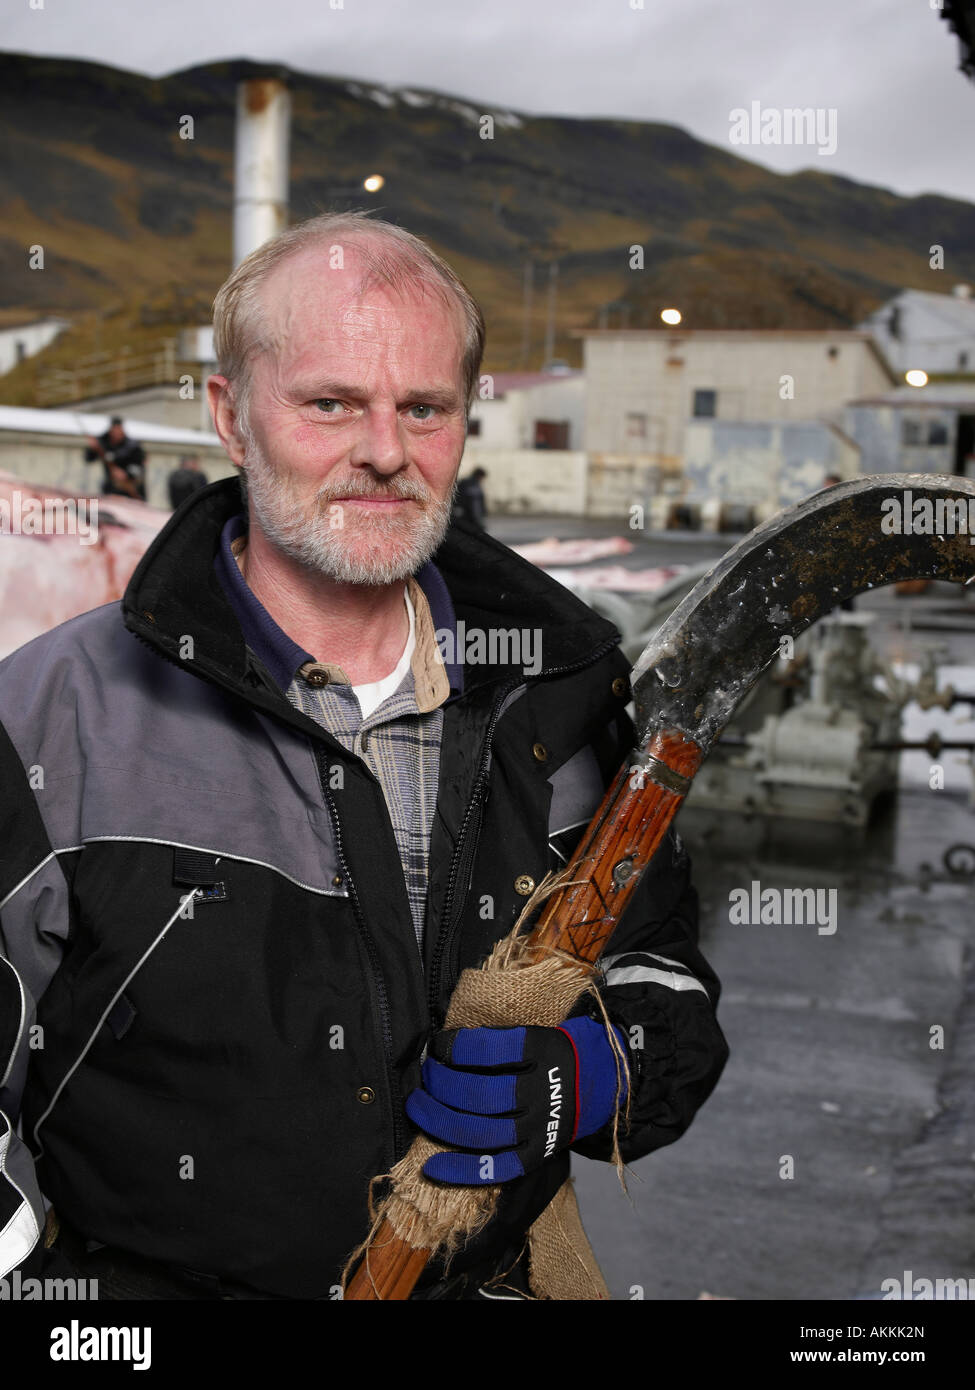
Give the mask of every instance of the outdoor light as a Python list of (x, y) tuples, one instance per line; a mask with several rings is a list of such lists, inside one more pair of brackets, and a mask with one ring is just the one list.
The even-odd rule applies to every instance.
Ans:
[(910, 369), (905, 374), (905, 380), (907, 384), (913, 387), (922, 387), (928, 384), (928, 374), (924, 371), (920, 369)]
[(663, 321), (669, 325), (676, 325), (680, 323), (682, 317), (680, 311), (675, 308), (667, 308), (662, 310), (660, 316)]
[(385, 181), (383, 176), (377, 174), (368, 177), (364, 180), (363, 185), (364, 189), (370, 193), (379, 191), (383, 186)]

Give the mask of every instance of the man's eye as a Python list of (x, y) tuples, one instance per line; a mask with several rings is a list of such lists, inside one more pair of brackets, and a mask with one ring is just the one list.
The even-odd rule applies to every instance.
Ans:
[(337, 412), (327, 409), (331, 406), (337, 406), (342, 409), (342, 403), (334, 398), (321, 398), (314, 401), (315, 406), (323, 413), (328, 414), (333, 414)]
[(436, 408), (432, 405), (421, 403), (416, 403), (410, 407), (410, 411), (426, 411), (431, 413), (421, 416), (414, 417), (419, 419), (426, 420), (433, 418), (436, 412)]

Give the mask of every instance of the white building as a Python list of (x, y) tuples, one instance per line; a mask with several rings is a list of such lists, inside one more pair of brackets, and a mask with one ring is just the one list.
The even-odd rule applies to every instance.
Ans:
[(863, 472), (947, 473), (975, 479), (975, 381), (963, 382), (936, 382), (919, 389), (906, 386), (884, 394), (851, 402), (846, 409), (846, 429), (856, 440), (861, 450)]
[(867, 318), (860, 327), (874, 335), (884, 354), (901, 376), (908, 369), (919, 368), (931, 374), (975, 374), (975, 303), (968, 285), (956, 285), (950, 294), (941, 294), (908, 289), (901, 292)]
[(44, 348), (69, 326), (69, 321), (60, 318), (51, 317), (31, 322), (0, 328), (0, 375), (6, 374), (26, 358), (32, 356)]
[(695, 330), (582, 330), (587, 388), (587, 410), (584, 446), (592, 456), (601, 453), (643, 455), (666, 471), (682, 472), (687, 426), (701, 420), (759, 423), (813, 421), (841, 423), (842, 407), (850, 400), (889, 390), (897, 378), (870, 334), (861, 331)]
[[(480, 449), (544, 449), (573, 450), (581, 448), (584, 425), (586, 382), (584, 372), (567, 370), (555, 372), (521, 372), (499, 373), (482, 378), (481, 394), (472, 407), (469, 436)], [(485, 391), (493, 393), (487, 398), (482, 398)]]

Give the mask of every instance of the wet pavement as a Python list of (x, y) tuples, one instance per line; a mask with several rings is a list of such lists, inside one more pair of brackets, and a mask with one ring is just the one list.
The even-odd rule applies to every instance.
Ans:
[[(965, 753), (944, 753), (945, 789), (930, 789), (928, 752), (902, 754), (899, 792), (860, 836), (851, 829), (693, 810), (693, 793), (678, 822), (692, 856), (701, 903), (702, 947), (724, 984), (719, 1013), (732, 1056), (715, 1092), (682, 1140), (632, 1165), (626, 1198), (610, 1166), (574, 1159), (577, 1190), (590, 1238), (615, 1298), (696, 1299), (701, 1292), (754, 1300), (878, 1298), (906, 1277), (964, 1281), (975, 1297), (975, 1041), (974, 878), (954, 877), (941, 862), (949, 845), (975, 845), (971, 771)], [(936, 586), (921, 599), (897, 599), (889, 589), (858, 600), (860, 610), (876, 613), (870, 640), (909, 674), (927, 647), (938, 649), (956, 689), (975, 693), (973, 607), (955, 586)], [(733, 924), (728, 895), (754, 882), (779, 888), (835, 890), (835, 931), (807, 925)], [(735, 538), (647, 537), (628, 560), (636, 566), (715, 557)], [(506, 541), (623, 533), (617, 525), (504, 518), (491, 526)], [(975, 738), (971, 705), (945, 711), (906, 710), (906, 735)]]

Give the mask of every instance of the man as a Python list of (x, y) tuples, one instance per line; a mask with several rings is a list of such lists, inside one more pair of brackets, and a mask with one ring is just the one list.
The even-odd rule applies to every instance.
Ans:
[(460, 479), (456, 486), (454, 516), (457, 520), (465, 520), (479, 527), (484, 528), (486, 513), (486, 505), (482, 482), (487, 475), (486, 469), (477, 466), (466, 478)]
[[(483, 348), (484, 320), (462, 283), (421, 241), (392, 225), (354, 214), (317, 218), (268, 243), (235, 270), (214, 305), (219, 372), (207, 383), (214, 424), (241, 478), (222, 481), (197, 494), (152, 543), (121, 602), (82, 616), (15, 653), (0, 668), (0, 826), (7, 845), (0, 888), (7, 1050), (6, 1261), (43, 1264), (41, 1189), (54, 1207), (52, 1254), (100, 1281), (101, 1296), (335, 1298), (343, 1260), (368, 1230), (368, 1183), (404, 1153), (416, 1124), (436, 1134), (447, 1118), (465, 1129), (439, 1180), (476, 1183), (493, 1164), (503, 1193), (496, 1221), (449, 1266), (431, 1264), (415, 1297), (476, 1297), (492, 1278), (518, 1279), (526, 1232), (566, 1178), (570, 1148), (608, 1160), (617, 1090), (614, 1050), (593, 1001), (560, 1029), (443, 1032), (443, 1016), (457, 976), (509, 931), (536, 882), (564, 861), (629, 747), (626, 670), (615, 630), (545, 575), (475, 528), (447, 525)], [(604, 1000), (630, 1061), (625, 1159), (676, 1140), (717, 1081), (727, 1050), (713, 1013), (719, 986), (692, 941), (697, 901), (675, 836), (659, 852), (605, 964)], [(551, 1134), (546, 1069), (558, 1064), (567, 1083), (564, 1121)], [(484, 1086), (477, 1068), (492, 1046), (505, 1052)], [(21, 1107), (23, 1140), (11, 1131)]]
[(186, 456), (180, 459), (180, 466), (169, 475), (168, 486), (170, 504), (174, 511), (192, 494), (207, 485), (207, 479), (200, 467), (197, 456)]
[(98, 437), (89, 437), (85, 455), (85, 463), (101, 461), (104, 469), (102, 495), (115, 495), (131, 497), (145, 501), (145, 453), (141, 446), (127, 436), (122, 419), (116, 416), (111, 419), (108, 430)]

